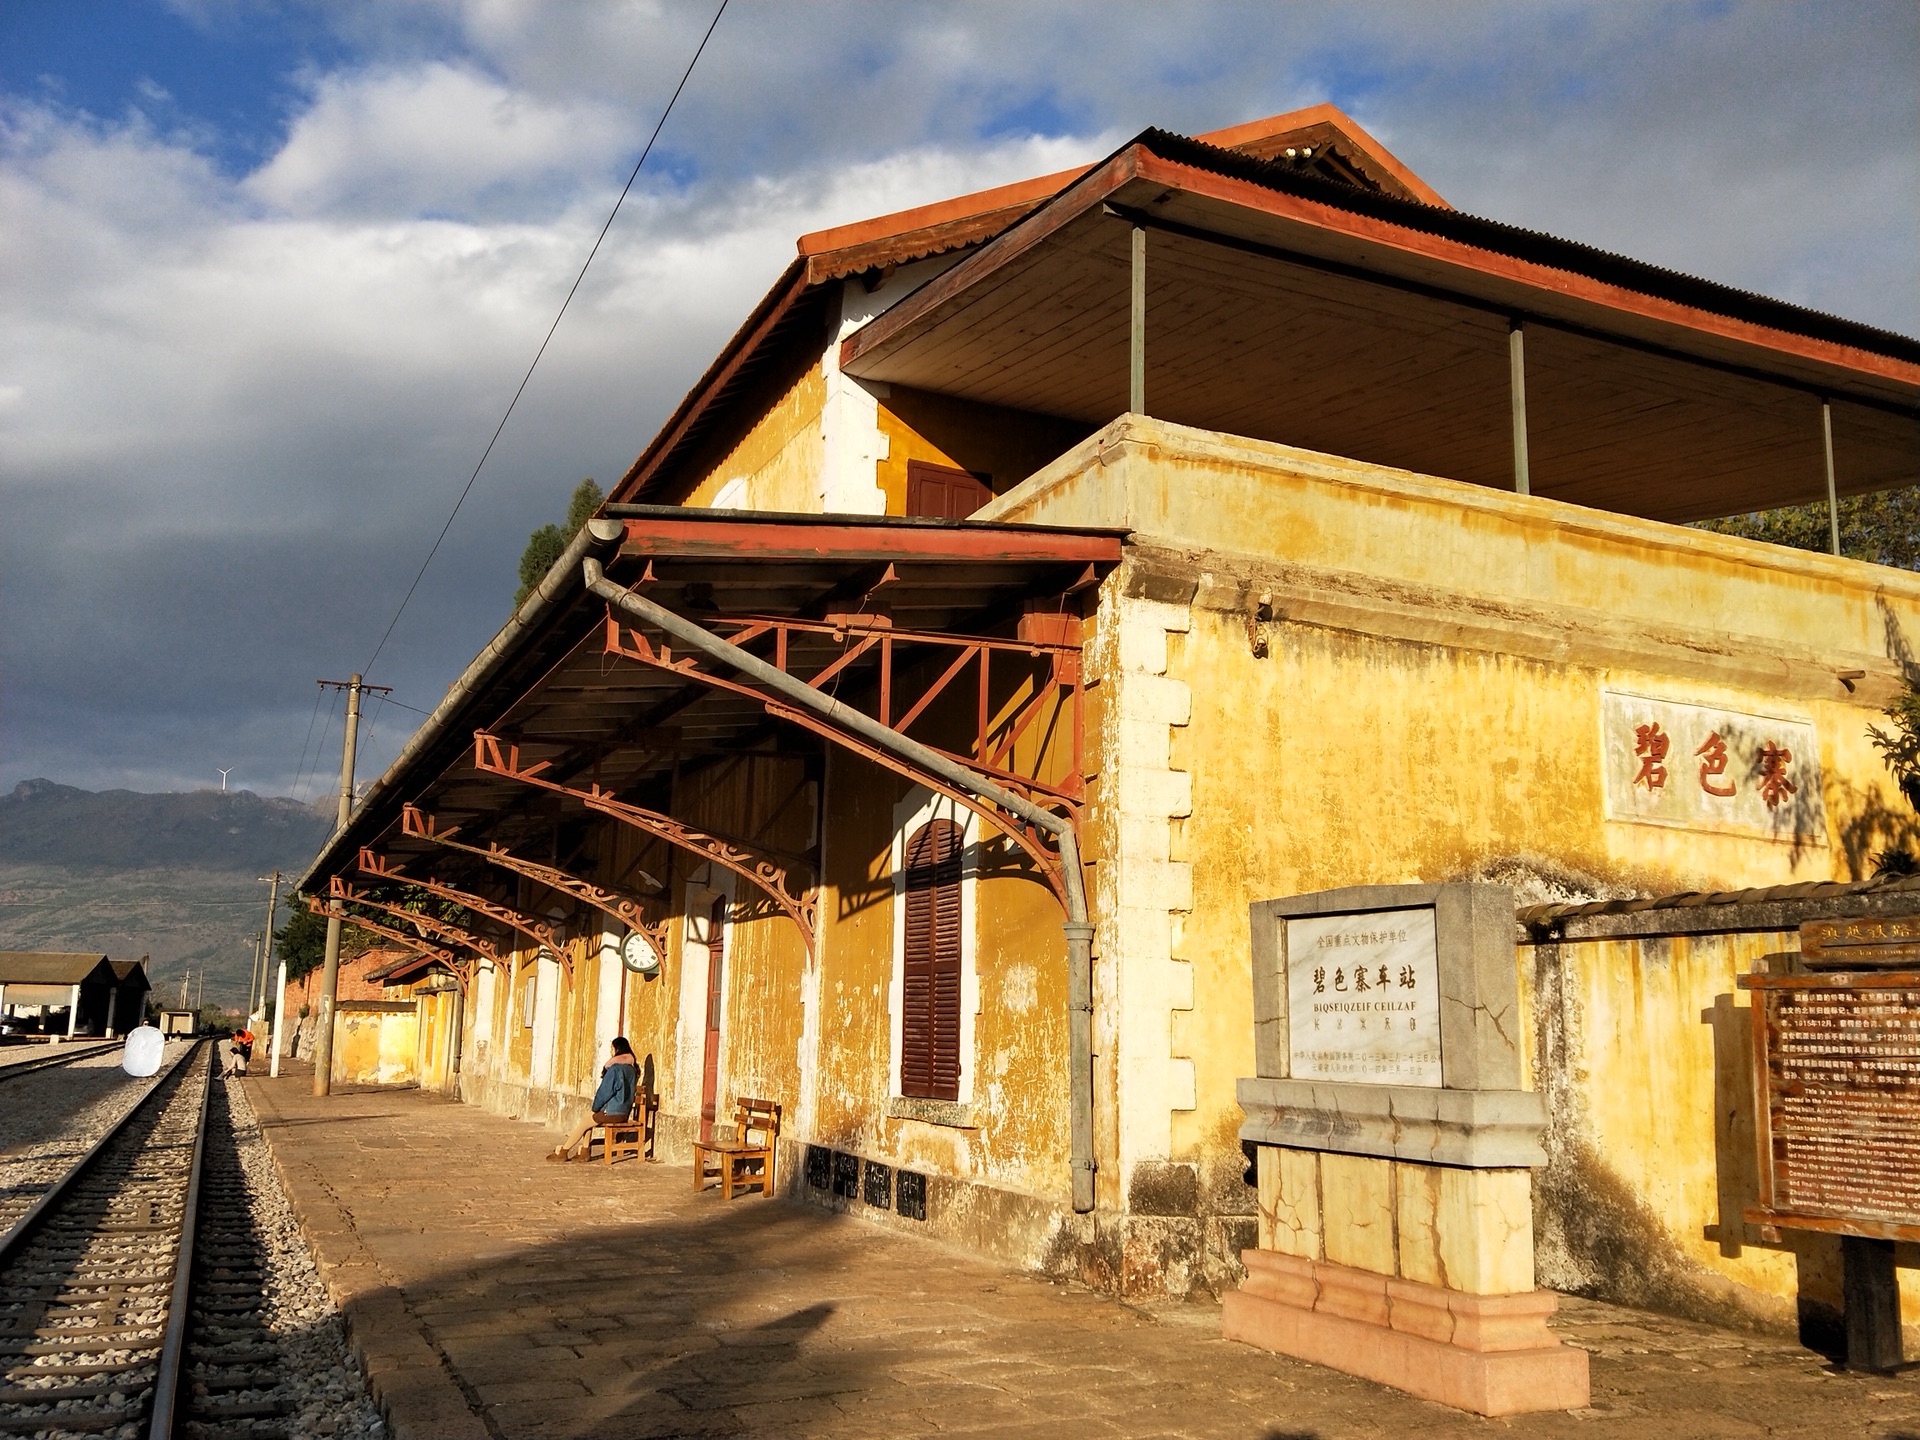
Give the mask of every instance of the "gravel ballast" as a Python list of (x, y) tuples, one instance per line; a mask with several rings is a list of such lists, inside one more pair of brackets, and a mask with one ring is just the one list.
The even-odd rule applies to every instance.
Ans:
[(385, 1426), (365, 1379), (348, 1346), (344, 1323), (321, 1281), (282, 1188), (242, 1083), (224, 1080), (235, 1142), (252, 1206), (257, 1235), (267, 1250), (264, 1269), (269, 1277), (265, 1323), (284, 1353), (283, 1387), (296, 1410), (285, 1425), (289, 1434), (300, 1436), (384, 1436)]

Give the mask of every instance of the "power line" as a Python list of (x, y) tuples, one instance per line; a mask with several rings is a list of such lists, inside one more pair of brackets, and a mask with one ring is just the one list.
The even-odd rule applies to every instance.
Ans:
[(326, 692), (317, 686), (314, 706), (310, 716), (309, 727), (304, 740), (293, 788), (290, 794), (297, 792), (305, 773), (308, 751), (311, 744), (314, 726), (317, 721), (321, 702)]
[(362, 674), (369, 674), (470, 492), (571, 303), (610, 228), (722, 16), (729, 0), (722, 1), (653, 131), (542, 342), (452, 510), (363, 670)]

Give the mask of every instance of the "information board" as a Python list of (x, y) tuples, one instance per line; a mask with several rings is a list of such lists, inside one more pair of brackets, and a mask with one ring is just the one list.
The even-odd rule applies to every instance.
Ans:
[(1415, 909), (1292, 917), (1281, 922), (1287, 979), (1290, 1071), (1292, 1078), (1438, 1087), (1442, 1084), (1438, 962), (1434, 910)]
[(1740, 986), (1753, 994), (1755, 1064), (1760, 1083), (1756, 1129), (1760, 1168), (1760, 1203), (1746, 1217), (1758, 1223), (1886, 1239), (1920, 1240), (1920, 973), (1740, 977)]

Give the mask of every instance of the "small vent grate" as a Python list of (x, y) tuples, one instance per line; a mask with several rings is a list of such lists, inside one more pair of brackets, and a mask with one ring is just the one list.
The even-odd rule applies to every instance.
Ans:
[(927, 1189), (925, 1176), (919, 1173), (902, 1170), (897, 1173), (895, 1210), (903, 1217), (924, 1222), (927, 1218), (926, 1195)]
[(892, 1208), (892, 1184), (893, 1172), (891, 1167), (882, 1163), (869, 1160), (864, 1162), (863, 1182), (864, 1198), (867, 1205), (885, 1209)]
[(831, 1186), (832, 1152), (826, 1147), (810, 1145), (806, 1149), (805, 1176), (807, 1185), (812, 1189), (825, 1190)]
[(836, 1152), (833, 1155), (833, 1193), (837, 1196), (851, 1200), (857, 1198), (859, 1193), (860, 1167), (859, 1156)]

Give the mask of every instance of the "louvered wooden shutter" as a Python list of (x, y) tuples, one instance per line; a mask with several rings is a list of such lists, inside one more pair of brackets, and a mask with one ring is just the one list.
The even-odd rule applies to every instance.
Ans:
[(906, 846), (906, 899), (901, 1078), (903, 1096), (957, 1101), (960, 1069), (961, 928), (960, 909), (962, 831), (954, 822), (938, 818), (913, 833)]

